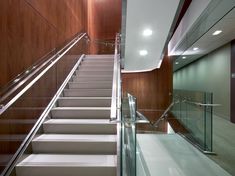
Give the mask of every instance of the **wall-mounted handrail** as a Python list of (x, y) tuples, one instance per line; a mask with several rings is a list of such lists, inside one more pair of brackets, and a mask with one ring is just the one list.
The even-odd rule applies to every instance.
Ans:
[[(41, 65), (36, 69), (32, 71), (32, 73), (23, 80), (18, 83), (20, 84), (18, 84), (5, 95), (2, 98), (1, 96), (0, 102), (4, 101), (6, 99), (22, 86), (25, 83), (29, 80), (37, 73), (40, 71), (40, 73), (29, 83), (12, 98), (5, 104), (2, 104), (0, 107), (0, 115), (4, 112), (21, 96), (38, 81), (44, 74), (60, 60), (64, 55), (86, 35), (86, 33), (83, 33), (76, 37), (71, 41), (63, 48), (49, 59), (44, 63)], [(41, 69), (47, 65), (48, 64), (49, 64), (46, 68), (41, 71)]]
[(221, 104), (215, 104), (207, 103), (203, 103), (192, 101), (185, 100), (182, 102), (184, 102), (195, 105), (202, 107), (212, 107), (221, 106)]
[(119, 99), (121, 95), (119, 91), (120, 91), (120, 78), (121, 80), (119, 73), (120, 75), (120, 63), (119, 46), (119, 34), (116, 35), (115, 46), (114, 64), (113, 74), (112, 91), (111, 109), (110, 114), (110, 120), (116, 120), (117, 118), (117, 109), (120, 108), (120, 100), (117, 99)]
[(168, 113), (174, 105), (176, 103), (178, 103), (178, 101), (176, 102), (173, 101), (163, 113), (160, 117), (156, 122), (152, 123), (154, 127), (157, 127), (161, 120), (162, 121), (165, 117), (166, 119), (166, 117)]
[(145, 123), (150, 123), (150, 122), (143, 114), (138, 111), (136, 111), (137, 118), (136, 123), (142, 123), (140, 124)]
[[(14, 85), (17, 85), (20, 81), (21, 80), (30, 74), (37, 68), (48, 60), (48, 59), (50, 55), (51, 56), (54, 52), (55, 54), (56, 48), (53, 48), (51, 51), (39, 59), (38, 60), (38, 61), (31, 66), (20, 73), (14, 78), (11, 80), (5, 85), (0, 88), (0, 95), (5, 95), (7, 91), (8, 92)], [(45, 60), (46, 58), (47, 60)]]
[(13, 156), (12, 158), (2, 173), (3, 176), (9, 176), (11, 173), (17, 161), (22, 155), (32, 140), (35, 135), (38, 131), (44, 121), (48, 115), (52, 107), (53, 107), (66, 86), (74, 73), (82, 61), (85, 56), (83, 53), (78, 59), (77, 63), (75, 64), (70, 72), (62, 84), (59, 88), (54, 96), (46, 108), (40, 116), (39, 118), (27, 136), (22, 143), (19, 148)]

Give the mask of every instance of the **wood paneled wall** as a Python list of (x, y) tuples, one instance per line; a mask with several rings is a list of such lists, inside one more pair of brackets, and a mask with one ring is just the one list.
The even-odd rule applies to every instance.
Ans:
[(86, 0), (0, 0), (0, 33), (1, 37), (0, 44), (0, 88), (38, 60), (41, 57), (55, 48), (63, 45), (67, 41), (71, 39), (75, 34), (86, 30), (86, 23), (87, 17), (85, 4)]
[(235, 72), (235, 41), (234, 39), (231, 43), (231, 75), (234, 75), (232, 76), (231, 77), (231, 87), (230, 89), (231, 93), (230, 97), (231, 97), (230, 103), (231, 115), (230, 113), (231, 118), (231, 122), (234, 123), (235, 123), (235, 107), (234, 109), (235, 105), (235, 74), (234, 76)]
[[(98, 42), (105, 41), (113, 42), (117, 33), (121, 31), (121, 0), (89, 0), (87, 1), (88, 11), (88, 33), (91, 39), (91, 41), (90, 52), (94, 54), (99, 53), (113, 54), (114, 52), (114, 48), (109, 45), (106, 46)], [(97, 43), (94, 41), (98, 41)]]
[(165, 56), (160, 69), (156, 69), (152, 71), (148, 72), (136, 73), (126, 73), (122, 74), (122, 87), (123, 95), (126, 95), (127, 92), (133, 95), (137, 98), (137, 106), (138, 110), (148, 117), (152, 121), (156, 120), (168, 106), (172, 99), (172, 65), (171, 60), (166, 54)]

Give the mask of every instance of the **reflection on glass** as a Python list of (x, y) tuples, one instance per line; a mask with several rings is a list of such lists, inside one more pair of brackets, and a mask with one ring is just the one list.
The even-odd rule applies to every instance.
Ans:
[(179, 120), (181, 124), (185, 127), (186, 131), (184, 133), (185, 136), (195, 144), (200, 147), (203, 151), (207, 151), (212, 152), (212, 106), (209, 104), (213, 104), (212, 95), (212, 93), (202, 92), (191, 91), (181, 90), (174, 90), (173, 97), (174, 95), (174, 101), (176, 101), (179, 103), (176, 103), (172, 110), (173, 115)]
[(122, 154), (123, 175), (130, 176), (135, 176), (136, 174), (136, 126), (135, 122), (136, 118), (136, 98), (128, 94), (128, 97), (122, 99), (122, 147)]

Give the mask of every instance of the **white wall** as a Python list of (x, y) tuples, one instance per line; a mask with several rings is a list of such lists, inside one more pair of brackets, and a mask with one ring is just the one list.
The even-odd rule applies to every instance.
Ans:
[(175, 72), (173, 76), (173, 89), (180, 89), (193, 90), (202, 91), (213, 92), (214, 99), (214, 103), (222, 104), (222, 106), (214, 108), (214, 113), (219, 116), (225, 118), (229, 120), (230, 118), (230, 68), (231, 52), (231, 48), (230, 43), (214, 51), (198, 60), (183, 68)]

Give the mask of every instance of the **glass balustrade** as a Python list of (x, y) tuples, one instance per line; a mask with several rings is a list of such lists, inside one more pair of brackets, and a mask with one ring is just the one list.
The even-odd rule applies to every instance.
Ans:
[(150, 111), (142, 110), (137, 111), (137, 101), (135, 97), (129, 94), (127, 97), (122, 98), (122, 122), (121, 120), (122, 128), (122, 158), (123, 176), (146, 176), (155, 171), (154, 164), (151, 159), (156, 160), (156, 151), (151, 157), (151, 152), (155, 151), (151, 146), (156, 138), (157, 141), (162, 140), (159, 145), (163, 145), (164, 134), (167, 139), (178, 138), (179, 134), (183, 135), (184, 138), (189, 140), (194, 145), (204, 152), (212, 152), (212, 112), (213, 102), (211, 93), (178, 90), (174, 90), (174, 96), (173, 103), (165, 110), (154, 110)]
[(173, 106), (172, 113), (179, 121), (183, 126), (184, 126), (185, 130), (182, 134), (194, 144), (200, 148), (201, 150), (211, 152), (213, 151), (212, 138), (212, 119), (213, 97), (212, 93), (182, 90), (174, 90), (173, 97), (174, 97), (175, 105)]
[(122, 101), (122, 167), (123, 165), (122, 171), (122, 175), (125, 176), (135, 176), (136, 174), (136, 122), (135, 124), (136, 118), (136, 98), (128, 94), (128, 97), (123, 98)]

